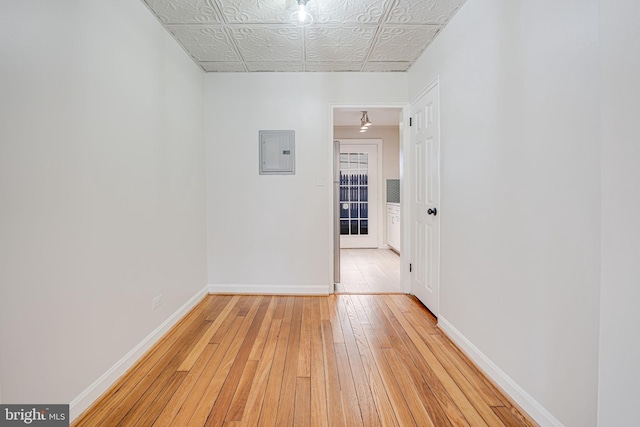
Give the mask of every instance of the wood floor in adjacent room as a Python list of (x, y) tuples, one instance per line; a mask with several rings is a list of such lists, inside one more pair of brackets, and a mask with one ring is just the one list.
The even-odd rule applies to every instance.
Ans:
[(506, 426), (532, 426), (470, 363), (437, 329), (434, 318), (412, 297), (404, 295), (334, 295), (326, 297), (260, 296), (211, 296), (205, 298), (102, 398), (75, 422), (75, 426), (359, 426)]

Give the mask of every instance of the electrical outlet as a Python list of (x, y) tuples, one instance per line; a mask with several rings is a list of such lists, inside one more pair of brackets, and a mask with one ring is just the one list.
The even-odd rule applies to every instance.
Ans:
[(163, 296), (162, 295), (158, 295), (158, 296), (152, 299), (152, 309), (156, 309), (161, 305), (162, 305), (163, 300)]

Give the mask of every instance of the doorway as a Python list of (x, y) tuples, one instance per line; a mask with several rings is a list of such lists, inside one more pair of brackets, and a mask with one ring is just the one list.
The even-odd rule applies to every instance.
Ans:
[[(402, 293), (406, 291), (401, 270), (402, 260), (400, 222), (400, 194), (402, 130), (404, 106), (388, 107), (333, 107), (334, 165), (334, 226), (334, 273), (335, 293)], [(371, 124), (363, 133), (361, 128), (364, 113)], [(391, 219), (388, 202), (394, 203), (393, 223), (390, 230)], [(392, 236), (392, 245), (388, 244), (390, 232)]]

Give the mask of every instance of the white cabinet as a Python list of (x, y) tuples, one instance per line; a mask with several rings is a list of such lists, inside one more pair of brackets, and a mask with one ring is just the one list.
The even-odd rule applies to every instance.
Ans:
[(388, 246), (394, 250), (399, 253), (400, 251), (400, 205), (396, 203), (387, 203), (387, 242)]

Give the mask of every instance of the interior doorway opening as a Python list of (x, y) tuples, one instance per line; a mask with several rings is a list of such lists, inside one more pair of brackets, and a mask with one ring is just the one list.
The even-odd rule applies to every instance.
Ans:
[[(364, 294), (405, 292), (401, 271), (402, 257), (400, 181), (401, 177), (403, 107), (333, 107), (334, 166), (334, 272), (335, 292)], [(365, 116), (370, 125), (364, 129)]]

